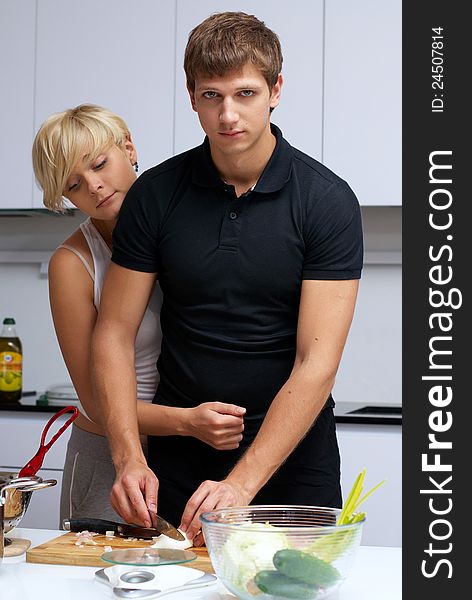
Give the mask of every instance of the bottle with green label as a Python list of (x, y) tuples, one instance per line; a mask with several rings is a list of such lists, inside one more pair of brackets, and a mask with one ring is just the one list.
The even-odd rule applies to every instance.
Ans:
[(15, 319), (6, 317), (3, 321), (3, 328), (0, 334), (0, 404), (10, 404), (18, 402), (21, 398), (22, 394), (22, 345), (15, 328)]

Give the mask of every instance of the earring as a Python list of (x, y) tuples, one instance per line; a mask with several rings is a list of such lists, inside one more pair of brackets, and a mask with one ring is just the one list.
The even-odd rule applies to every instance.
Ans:
[(133, 166), (134, 166), (135, 172), (138, 172), (139, 166), (138, 167), (138, 162), (136, 161)]

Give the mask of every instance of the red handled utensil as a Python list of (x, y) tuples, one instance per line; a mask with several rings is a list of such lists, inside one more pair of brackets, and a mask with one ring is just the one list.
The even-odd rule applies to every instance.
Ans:
[[(77, 408), (72, 406), (67, 406), (56, 413), (47, 423), (42, 433), (39, 449), (33, 457), (20, 471), (18, 477), (33, 477), (41, 467), (46, 453), (60, 436), (72, 423), (77, 417), (79, 413)], [(47, 444), (45, 442), (46, 435), (52, 425), (59, 417), (68, 412), (72, 412), (72, 415), (62, 426)]]

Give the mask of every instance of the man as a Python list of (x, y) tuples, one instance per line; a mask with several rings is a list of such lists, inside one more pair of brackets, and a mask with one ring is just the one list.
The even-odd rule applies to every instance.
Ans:
[[(320, 163), (290, 146), (279, 129), (270, 123), (270, 114), (280, 102), (282, 56), (278, 37), (254, 16), (238, 13), (216, 13), (201, 23), (190, 34), (184, 61), (189, 96), (206, 136), (204, 143), (145, 172), (127, 194), (113, 237), (113, 260), (102, 295), (101, 309), (94, 338), (95, 380), (117, 473), (111, 499), (116, 510), (128, 521), (151, 525), (148, 509), (181, 526), (192, 539), (199, 530), (199, 515), (206, 510), (232, 505), (286, 503), (340, 506), (339, 460), (331, 392), (352, 319), (362, 265), (362, 231), (359, 205), (348, 185)], [(163, 339), (159, 361), (160, 383), (154, 402), (187, 408), (203, 401), (218, 400), (246, 407), (244, 434), (237, 449), (219, 453), (198, 441), (174, 436), (149, 439), (149, 469), (140, 447), (137, 427), (133, 354), (134, 336), (157, 276), (165, 296), (161, 316)]]

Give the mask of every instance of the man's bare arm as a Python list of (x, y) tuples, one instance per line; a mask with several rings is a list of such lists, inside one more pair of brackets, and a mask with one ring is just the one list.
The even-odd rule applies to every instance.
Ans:
[(117, 474), (110, 501), (117, 511), (126, 521), (151, 526), (148, 509), (156, 510), (158, 480), (147, 465), (140, 442), (137, 419), (137, 393), (135, 367), (135, 338), (155, 283), (156, 274), (133, 271), (111, 263), (103, 286), (99, 313), (92, 341), (92, 375), (95, 392), (99, 403), (100, 419), (108, 438)]
[(202, 512), (224, 506), (248, 504), (261, 488), (279, 468), (308, 432), (324, 405), (334, 384), (336, 374), (352, 320), (358, 288), (358, 280), (336, 281), (319, 281), (305, 280), (302, 286), (297, 336), (297, 348), (296, 357), (291, 375), (276, 396), (253, 443), (225, 480), (218, 482), (206, 481), (200, 486), (187, 503), (182, 519), (182, 525), (192, 537), (200, 527), (198, 519)]

